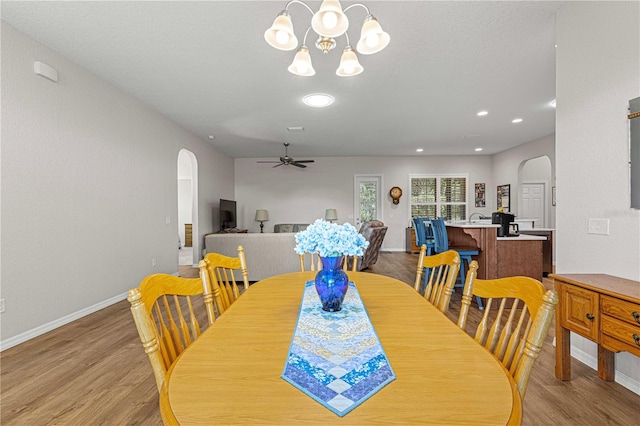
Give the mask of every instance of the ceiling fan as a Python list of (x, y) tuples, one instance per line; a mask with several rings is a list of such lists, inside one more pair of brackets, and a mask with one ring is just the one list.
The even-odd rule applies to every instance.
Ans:
[(280, 161), (257, 161), (257, 163), (279, 163), (272, 167), (278, 167), (282, 165), (291, 165), (302, 168), (308, 167), (304, 163), (313, 163), (315, 160), (301, 160), (297, 161), (292, 158), (288, 156), (288, 147), (291, 143), (286, 142), (284, 143), (285, 149), (285, 157), (279, 157)]

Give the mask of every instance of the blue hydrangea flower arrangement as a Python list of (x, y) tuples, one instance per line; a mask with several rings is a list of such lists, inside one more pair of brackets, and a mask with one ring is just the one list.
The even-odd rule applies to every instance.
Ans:
[(297, 254), (312, 253), (317, 252), (321, 257), (352, 256), (363, 256), (364, 250), (368, 247), (369, 243), (356, 229), (352, 224), (346, 222), (342, 225), (335, 224), (318, 218), (314, 223), (308, 226), (305, 230), (298, 232), (295, 236), (296, 244), (295, 251)]

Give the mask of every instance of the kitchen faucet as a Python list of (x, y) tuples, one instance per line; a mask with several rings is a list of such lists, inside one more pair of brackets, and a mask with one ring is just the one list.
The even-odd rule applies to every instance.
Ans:
[(482, 219), (486, 219), (488, 218), (482, 215), (482, 214), (478, 212), (474, 212), (469, 216), (468, 221), (472, 221), (471, 220), (474, 215), (479, 215), (479, 219), (482, 220)]

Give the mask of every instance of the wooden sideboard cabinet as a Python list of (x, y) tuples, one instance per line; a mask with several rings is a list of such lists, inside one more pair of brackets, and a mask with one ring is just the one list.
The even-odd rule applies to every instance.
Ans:
[(408, 253), (415, 254), (420, 252), (420, 248), (416, 244), (416, 237), (414, 229), (411, 227), (407, 227), (406, 230), (406, 252)]
[(603, 274), (551, 274), (559, 297), (556, 315), (556, 377), (562, 380), (571, 380), (570, 332), (574, 332), (598, 344), (598, 375), (602, 380), (611, 381), (615, 380), (615, 352), (625, 351), (640, 357), (640, 282)]

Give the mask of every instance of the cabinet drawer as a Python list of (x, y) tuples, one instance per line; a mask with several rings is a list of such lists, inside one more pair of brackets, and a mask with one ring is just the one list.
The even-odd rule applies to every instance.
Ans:
[(602, 313), (637, 326), (640, 327), (640, 306), (636, 304), (604, 295), (601, 295), (601, 311)]
[[(640, 325), (635, 326), (626, 322), (613, 318), (607, 315), (602, 315), (601, 320), (602, 343), (609, 348), (616, 351), (623, 350), (640, 356)], [(609, 340), (611, 338), (615, 339), (617, 342)]]
[(599, 294), (595, 292), (580, 288), (572, 285), (564, 284), (561, 290), (561, 298), (562, 302), (558, 305), (561, 310), (561, 323), (563, 327), (581, 335), (593, 341), (598, 341), (599, 333)]

